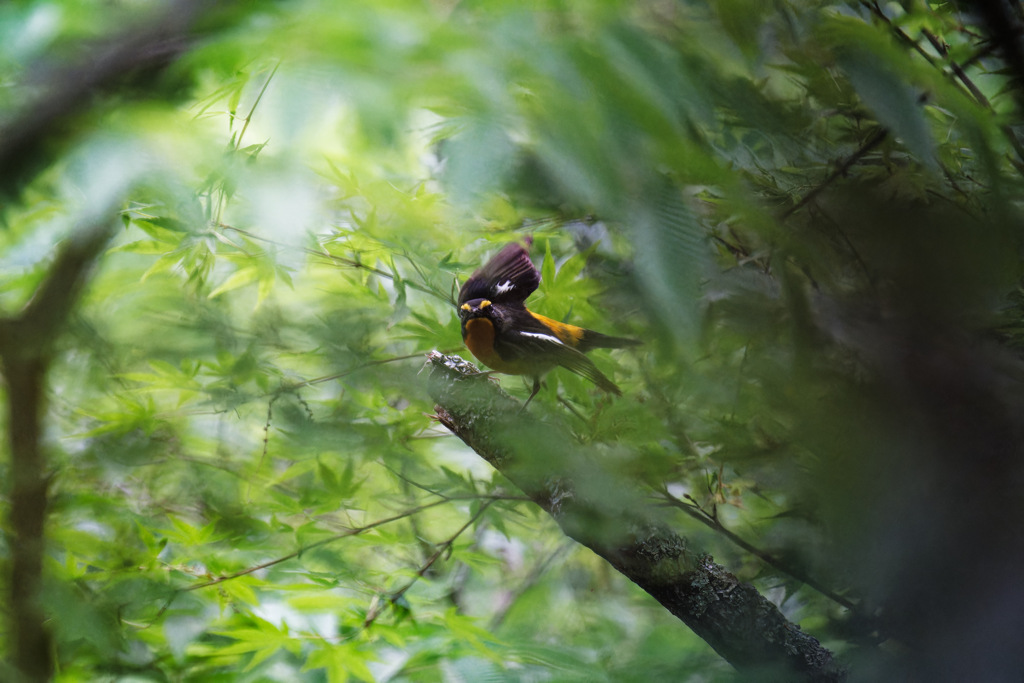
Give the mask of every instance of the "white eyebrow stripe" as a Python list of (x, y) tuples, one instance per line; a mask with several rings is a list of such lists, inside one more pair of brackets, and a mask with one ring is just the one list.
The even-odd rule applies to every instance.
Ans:
[(523, 335), (545, 340), (552, 341), (559, 344), (563, 344), (563, 342), (555, 336), (542, 333), (526, 332), (519, 332)]
[(504, 282), (496, 285), (496, 294), (503, 294), (515, 288), (515, 286), (510, 279)]

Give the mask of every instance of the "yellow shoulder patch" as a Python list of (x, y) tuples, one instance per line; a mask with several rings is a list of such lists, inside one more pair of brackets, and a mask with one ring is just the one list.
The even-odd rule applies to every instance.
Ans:
[(559, 322), (551, 318), (528, 311), (532, 316), (548, 328), (565, 344), (574, 347), (578, 346), (585, 333), (585, 329), (583, 328)]

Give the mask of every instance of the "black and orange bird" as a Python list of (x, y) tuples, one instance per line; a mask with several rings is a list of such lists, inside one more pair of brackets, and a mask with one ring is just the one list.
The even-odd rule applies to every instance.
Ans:
[(532, 392), (523, 407), (529, 404), (540, 388), (542, 375), (558, 365), (592, 381), (601, 390), (621, 396), (621, 391), (584, 353), (596, 348), (620, 348), (640, 344), (636, 340), (611, 336), (560, 322), (526, 309), (525, 301), (540, 284), (540, 272), (533, 266), (525, 246), (512, 242), (503, 248), (465, 282), (460, 291), (457, 302), (463, 340), (474, 356), (487, 367), (499, 373), (532, 376), (534, 381)]

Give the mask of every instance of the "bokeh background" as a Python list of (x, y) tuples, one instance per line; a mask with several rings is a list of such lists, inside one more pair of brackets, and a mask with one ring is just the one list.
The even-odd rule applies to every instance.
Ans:
[[(732, 681), (739, 675), (690, 630), (596, 556), (567, 539), (545, 514), (434, 420), (422, 370), (428, 350), (465, 354), (452, 301), (460, 283), (504, 243), (529, 236), (543, 279), (530, 308), (557, 319), (644, 341), (641, 349), (592, 354), (625, 395), (612, 399), (566, 371), (553, 372), (529, 412), (593, 448), (596, 462), (659, 508), (688, 542), (752, 584), (849, 666), (852, 680), (1018, 680), (1024, 666), (1022, 405), (1021, 177), (1019, 37), (990, 30), (991, 3), (954, 4), (737, 0), (252, 2), (217, 6), (136, 0), (29, 0), (0, 6), (0, 311), (16, 348), (19, 315), (61, 263), (53, 254), (91, 229), (110, 235), (48, 356), (41, 441), (48, 500), (40, 591), (56, 681)], [(2, 462), (3, 678), (13, 681), (20, 612), (10, 569), (22, 545), (11, 524), (18, 487), (7, 442)], [(502, 376), (501, 386), (523, 400), (530, 382)], [(7, 407), (25, 398), (8, 382)]]

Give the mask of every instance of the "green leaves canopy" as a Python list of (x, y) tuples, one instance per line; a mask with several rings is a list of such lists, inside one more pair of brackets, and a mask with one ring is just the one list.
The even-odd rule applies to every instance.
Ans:
[[(955, 592), (957, 572), (931, 574), (947, 546), (913, 540), (925, 528), (961, 548), (965, 537), (944, 508), (956, 459), (930, 464), (928, 443), (945, 443), (921, 384), (894, 350), (912, 342), (936, 366), (975, 367), (933, 339), (994, 327), (998, 305), (1020, 274), (1015, 202), (1021, 179), (1012, 83), (970, 25), (950, 7), (777, 3), (326, 3), (304, 0), (202, 15), (188, 48), (171, 65), (121, 80), (49, 130), (35, 170), (4, 181), (18, 198), (2, 207), (0, 308), (12, 321), (43, 280), (54, 244), (101, 217), (122, 221), (52, 357), (45, 436), (50, 482), (42, 601), (53, 632), (59, 680), (618, 680), (732, 676), (703, 643), (593, 556), (571, 545), (506, 481), (435, 424), (419, 372), (426, 351), (461, 349), (450, 297), (458, 282), (500, 244), (529, 232), (545, 280), (530, 304), (548, 316), (646, 340), (640, 353), (594, 354), (627, 395), (613, 402), (573, 375), (552, 374), (534, 413), (596, 448), (598, 465), (644, 486), (656, 503), (676, 508), (680, 532), (779, 601), (785, 613), (853, 663), (880, 657), (870, 643), (912, 632), (920, 623), (899, 612), (917, 593), (900, 591), (917, 579), (926, 601)], [(26, 3), (0, 10), (0, 101), (6, 121), (24, 121), (34, 103), (69, 86), (59, 65), (88, 64), (96, 40), (127, 41), (143, 27), (112, 38), (108, 26), (146, 26), (145, 7), (78, 2)], [(979, 379), (977, 395), (1004, 407), (1002, 391)], [(983, 353), (967, 384), (999, 364)], [(1007, 541), (998, 534), (979, 541), (981, 557)], [(908, 519), (906, 534), (889, 534), (890, 517)], [(1010, 311), (1004, 337), (1014, 343), (1018, 313)], [(1005, 518), (982, 512), (972, 523), (985, 527)], [(964, 384), (927, 371), (940, 389)]]

